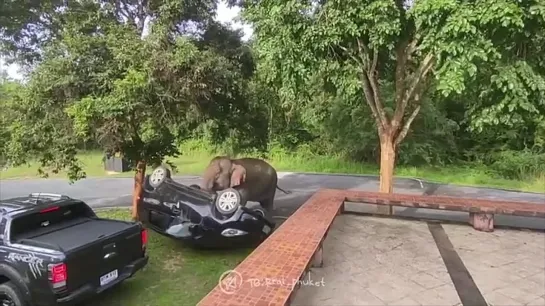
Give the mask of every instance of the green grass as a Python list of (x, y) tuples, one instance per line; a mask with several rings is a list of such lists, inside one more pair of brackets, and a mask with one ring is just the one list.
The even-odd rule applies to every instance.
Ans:
[[(251, 249), (244, 249), (225, 251), (199, 251), (186, 247), (174, 240), (149, 231), (148, 253), (150, 257), (148, 265), (134, 275), (133, 278), (86, 302), (84, 306), (163, 306), (174, 305), (187, 306), (196, 305), (210, 290), (216, 286), (222, 273), (237, 266), (251, 251)], [(130, 220), (130, 211), (126, 209), (114, 209), (96, 212), (100, 217), (121, 220)]]
[[(134, 175), (132, 172), (118, 173), (108, 173), (104, 170), (103, 157), (102, 152), (91, 151), (89, 152), (84, 152), (78, 155), (78, 159), (82, 164), (87, 177), (102, 177), (106, 176), (111, 177), (130, 177)], [(173, 162), (178, 166), (179, 170), (178, 174), (183, 175), (200, 175), (212, 157), (208, 154), (203, 155), (194, 153), (175, 158), (168, 159)], [(39, 164), (35, 162), (31, 162), (26, 165), (17, 167), (13, 167), (0, 171), (0, 179), (27, 179), (38, 178), (38, 172)], [(65, 178), (66, 174), (63, 172), (55, 174), (49, 173), (49, 178)]]
[[(472, 166), (462, 167), (396, 167), (396, 177), (412, 177), (437, 182), (473, 186), (483, 186), (495, 188), (502, 188), (525, 191), (540, 192), (545, 192), (545, 174), (540, 175), (523, 180), (512, 180), (500, 178), (490, 173), (485, 168)], [(296, 154), (290, 154), (280, 151), (272, 150), (269, 161), (278, 171), (332, 173), (345, 173), (379, 175), (378, 166), (347, 161), (340, 157), (330, 156), (318, 156), (310, 152), (300, 152)], [(168, 159), (177, 166), (177, 175), (201, 175), (210, 160), (214, 155), (201, 148), (183, 150), (183, 156)], [(98, 152), (88, 152), (80, 155), (80, 159), (83, 164), (88, 177), (106, 176), (117, 177), (126, 177), (133, 176), (132, 172), (117, 174), (106, 174), (102, 162), (102, 155)], [(13, 179), (36, 178), (38, 166), (35, 162), (26, 166), (10, 168), (0, 172), (0, 179)], [(63, 172), (49, 177), (65, 177)]]

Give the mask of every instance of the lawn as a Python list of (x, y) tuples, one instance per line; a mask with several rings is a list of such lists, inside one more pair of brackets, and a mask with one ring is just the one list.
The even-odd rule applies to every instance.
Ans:
[[(485, 169), (472, 166), (465, 167), (397, 167), (395, 176), (400, 177), (412, 177), (437, 182), (473, 186), (481, 186), (537, 192), (545, 192), (545, 174), (535, 177), (531, 177), (523, 181), (499, 178), (491, 174)], [(278, 171), (299, 172), (333, 173), (366, 174), (375, 175), (379, 173), (377, 165), (362, 164), (344, 160), (339, 157), (317, 156), (311, 154), (307, 155), (301, 154), (295, 155), (273, 152), (269, 161)], [(178, 157), (168, 159), (177, 166), (177, 175), (201, 175), (213, 155), (205, 151), (191, 150)], [(78, 157), (83, 164), (88, 177), (97, 177), (101, 176), (122, 177), (133, 176), (132, 172), (117, 174), (109, 174), (104, 171), (102, 156), (99, 152), (85, 152)], [(35, 162), (28, 165), (19, 167), (9, 168), (0, 172), (0, 179), (13, 179), (36, 178), (38, 166)], [(65, 177), (63, 172), (49, 177)]]
[[(87, 302), (82, 306), (165, 306), (174, 305), (187, 306), (196, 305), (212, 288), (216, 286), (222, 273), (237, 266), (252, 250), (247, 249), (224, 251), (198, 251), (184, 246), (178, 242), (150, 231), (148, 251), (150, 258), (148, 265), (142, 270), (136, 273), (133, 278)], [(130, 220), (130, 211), (126, 209), (114, 209), (96, 212), (100, 217), (123, 220)]]

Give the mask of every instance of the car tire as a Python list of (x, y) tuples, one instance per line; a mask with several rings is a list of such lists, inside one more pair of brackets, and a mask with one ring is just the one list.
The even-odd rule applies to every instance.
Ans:
[[(0, 296), (2, 296), (2, 298), (8, 298), (12, 301), (15, 306), (28, 306), (28, 305), (24, 299), (24, 296), (13, 282), (9, 281), (0, 285)], [(1, 299), (0, 302), (2, 302)]]
[(167, 178), (170, 179), (171, 177), (171, 171), (167, 168), (164, 166), (160, 166), (154, 169), (149, 177), (149, 184), (154, 188), (156, 188), (160, 186)]
[(231, 188), (227, 188), (218, 192), (215, 200), (215, 204), (216, 208), (221, 214), (228, 215), (234, 213), (239, 207), (241, 203), (241, 196), (240, 192), (235, 189)]

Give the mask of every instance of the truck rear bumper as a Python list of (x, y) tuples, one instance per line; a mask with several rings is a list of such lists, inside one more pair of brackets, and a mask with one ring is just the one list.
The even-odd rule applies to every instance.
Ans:
[(73, 292), (69, 295), (62, 298), (56, 299), (57, 305), (62, 306), (76, 305), (84, 300), (100, 293), (118, 284), (131, 277), (139, 270), (146, 266), (150, 257), (146, 256), (135, 261), (131, 263), (120, 269), (120, 273), (118, 278), (114, 281), (107, 285), (102, 287), (98, 287), (91, 284), (85, 285)]

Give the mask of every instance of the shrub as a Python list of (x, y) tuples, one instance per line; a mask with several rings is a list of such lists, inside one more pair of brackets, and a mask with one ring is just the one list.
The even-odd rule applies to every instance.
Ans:
[(490, 168), (504, 178), (522, 180), (532, 177), (537, 177), (545, 174), (545, 153), (537, 154), (528, 150), (518, 151), (507, 150), (496, 153), (492, 156), (493, 161)]

